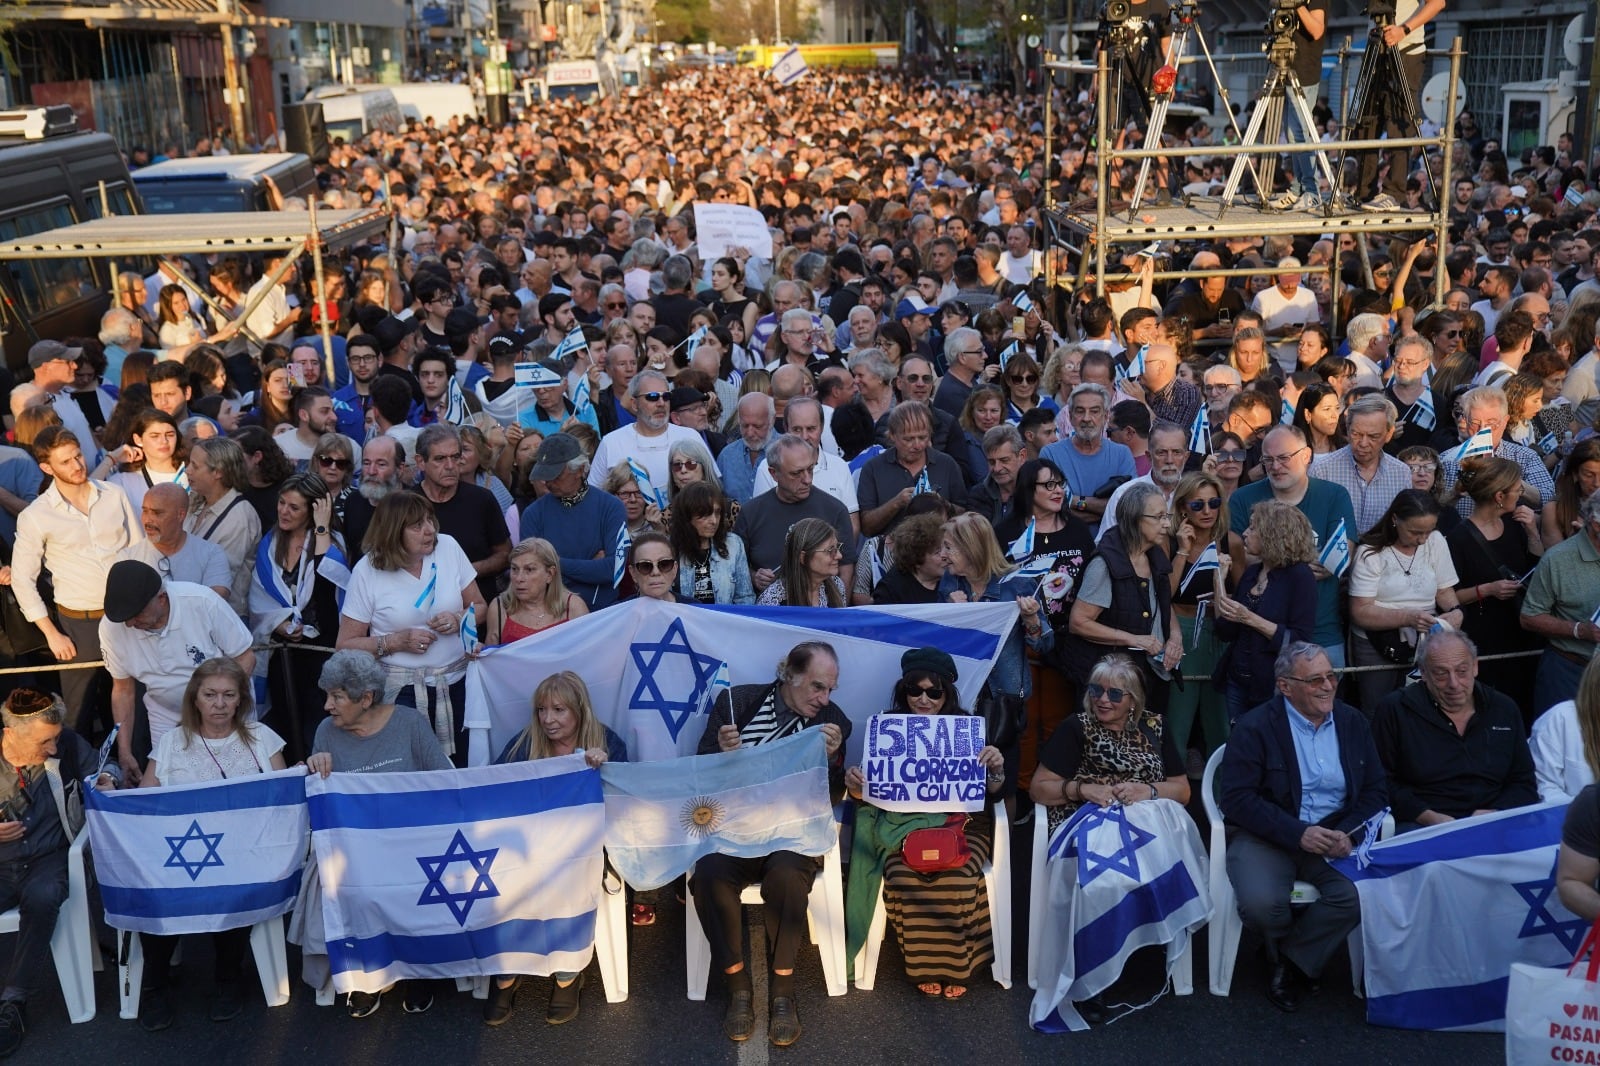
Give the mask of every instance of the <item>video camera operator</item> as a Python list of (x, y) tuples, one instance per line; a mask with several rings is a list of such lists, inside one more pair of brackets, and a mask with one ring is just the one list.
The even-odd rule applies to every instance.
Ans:
[[(1296, 21), (1294, 39), (1296, 48), (1293, 69), (1308, 111), (1314, 111), (1318, 101), (1328, 6), (1328, 0), (1306, 0), (1296, 5), (1293, 0), (1277, 0), (1278, 7), (1294, 6), (1293, 16)], [(1297, 152), (1290, 155), (1293, 180), (1289, 190), (1273, 206), (1280, 210), (1295, 208), (1315, 210), (1320, 207), (1314, 153)], [(1320, 130), (1304, 131), (1296, 108), (1288, 107), (1283, 110), (1289, 134), (1301, 143), (1320, 141)]]
[[(1107, 125), (1113, 137), (1136, 128), (1143, 131), (1147, 147), (1160, 147), (1162, 130), (1148, 130), (1153, 105), (1152, 84), (1155, 73), (1166, 61), (1171, 45), (1172, 7), (1169, 0), (1105, 0), (1099, 31), (1100, 48), (1109, 50), (1109, 64), (1113, 73), (1112, 116), (1116, 121)], [(1165, 192), (1165, 179), (1158, 183)], [(1122, 147), (1137, 147), (1129, 142)]]
[[(1446, 0), (1373, 0), (1368, 9), (1382, 35), (1383, 45), (1396, 50), (1413, 107), (1420, 96), (1424, 71), (1425, 38), (1422, 27), (1446, 9)], [(1410, 148), (1393, 148), (1360, 152), (1355, 194), (1365, 211), (1392, 212), (1404, 205)], [(1420, 131), (1404, 127), (1400, 120), (1402, 104), (1388, 93), (1374, 93), (1354, 123), (1353, 136), (1357, 139), (1374, 139), (1386, 133), (1390, 137), (1415, 137)], [(1380, 181), (1379, 171), (1383, 156), (1387, 157), (1388, 169)]]

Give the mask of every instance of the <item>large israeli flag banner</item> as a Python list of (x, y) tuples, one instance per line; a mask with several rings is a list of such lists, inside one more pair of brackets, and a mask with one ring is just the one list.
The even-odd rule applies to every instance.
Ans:
[(867, 718), (888, 706), (904, 650), (935, 645), (952, 655), (959, 673), (958, 690), (964, 707), (972, 707), (1019, 614), (1014, 603), (933, 604), (854, 607), (845, 609), (703, 605), (635, 599), (504, 646), (484, 649), (468, 667), (465, 724), (470, 731), (469, 760), (473, 766), (488, 763), (531, 719), (530, 695), (540, 680), (561, 670), (575, 670), (586, 682), (597, 717), (626, 740), (631, 763), (694, 754), (703, 731), (719, 669), (725, 665), (731, 685), (772, 684), (777, 663), (799, 642), (822, 640), (833, 646), (839, 658), (839, 686), (832, 697), (856, 725), (851, 755), (858, 758)]
[(302, 767), (231, 780), (113, 792), (85, 789), (87, 825), (108, 926), (158, 935), (216, 932), (248, 926), (289, 912), (296, 898), (307, 848), (307, 818)]
[(1410, 832), (1375, 843), (1362, 854), (1332, 862), (1356, 883), (1361, 902), (1368, 1022), (1398, 1028), (1485, 1031), (1503, 1031), (1511, 964), (1567, 967), (1591, 924), (1574, 916), (1558, 901), (1555, 876), (1562, 826), (1568, 803), (1551, 803), (1469, 818)]
[(604, 782), (607, 855), (628, 884), (645, 889), (660, 887), (688, 871), (696, 860), (711, 853), (754, 858), (782, 850), (821, 856), (834, 845), (837, 835), (829, 790), (824, 738), (820, 729), (806, 729), (787, 738), (725, 752), (647, 763), (607, 763), (600, 770)]
[(327, 951), (335, 991), (376, 992), (403, 978), (439, 978), (582, 971), (592, 956), (603, 861), (604, 812), (599, 774), (578, 755), (463, 770), (312, 776), (306, 779), (312, 834), (322, 885)]
[(1127, 959), (1139, 948), (1166, 944), (1169, 964), (1186, 957), (1192, 933), (1210, 920), (1212, 910), (1208, 889), (1207, 859), (1198, 829), (1183, 808), (1173, 800), (1159, 799), (1103, 808), (1086, 803), (1052, 834), (1048, 851), (1047, 898), (1033, 903), (1046, 909), (1038, 961), (1038, 988), (1029, 1010), (1030, 1026), (1041, 1032), (1083, 1031), (1090, 1028), (1073, 1006), (1109, 988), (1120, 976)]

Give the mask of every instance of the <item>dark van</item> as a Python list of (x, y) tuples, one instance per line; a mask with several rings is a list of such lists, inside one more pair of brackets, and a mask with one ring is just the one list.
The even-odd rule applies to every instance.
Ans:
[[(7, 241), (97, 218), (102, 214), (101, 182), (111, 214), (140, 214), (138, 195), (114, 138), (104, 133), (69, 131), (38, 136), (6, 136), (0, 126), (0, 241)], [(109, 307), (112, 284), (108, 260), (84, 258), (0, 262), (0, 322), (7, 364), (14, 368), (24, 365), (28, 349), (36, 339), (97, 335), (102, 313)]]
[(316, 174), (308, 156), (298, 153), (263, 153), (174, 159), (142, 168), (133, 175), (147, 214), (178, 214), (265, 211), (273, 209), (266, 178), (270, 177), (284, 197), (311, 197), (317, 194)]

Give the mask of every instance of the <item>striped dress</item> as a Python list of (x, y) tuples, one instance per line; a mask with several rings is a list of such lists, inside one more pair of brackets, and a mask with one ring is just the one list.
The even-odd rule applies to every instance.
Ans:
[(964, 984), (994, 959), (989, 904), (982, 870), (992, 857), (994, 824), (991, 816), (985, 813), (972, 816), (965, 829), (971, 857), (963, 867), (924, 875), (910, 868), (899, 851), (887, 857), (882, 884), (885, 908), (905, 961), (907, 976), (912, 983), (938, 982)]

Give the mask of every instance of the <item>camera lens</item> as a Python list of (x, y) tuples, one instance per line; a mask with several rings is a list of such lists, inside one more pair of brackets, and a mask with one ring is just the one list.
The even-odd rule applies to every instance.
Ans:
[(1126, 0), (1108, 0), (1105, 10), (1105, 16), (1106, 20), (1114, 22), (1126, 21), (1131, 15), (1131, 4)]

